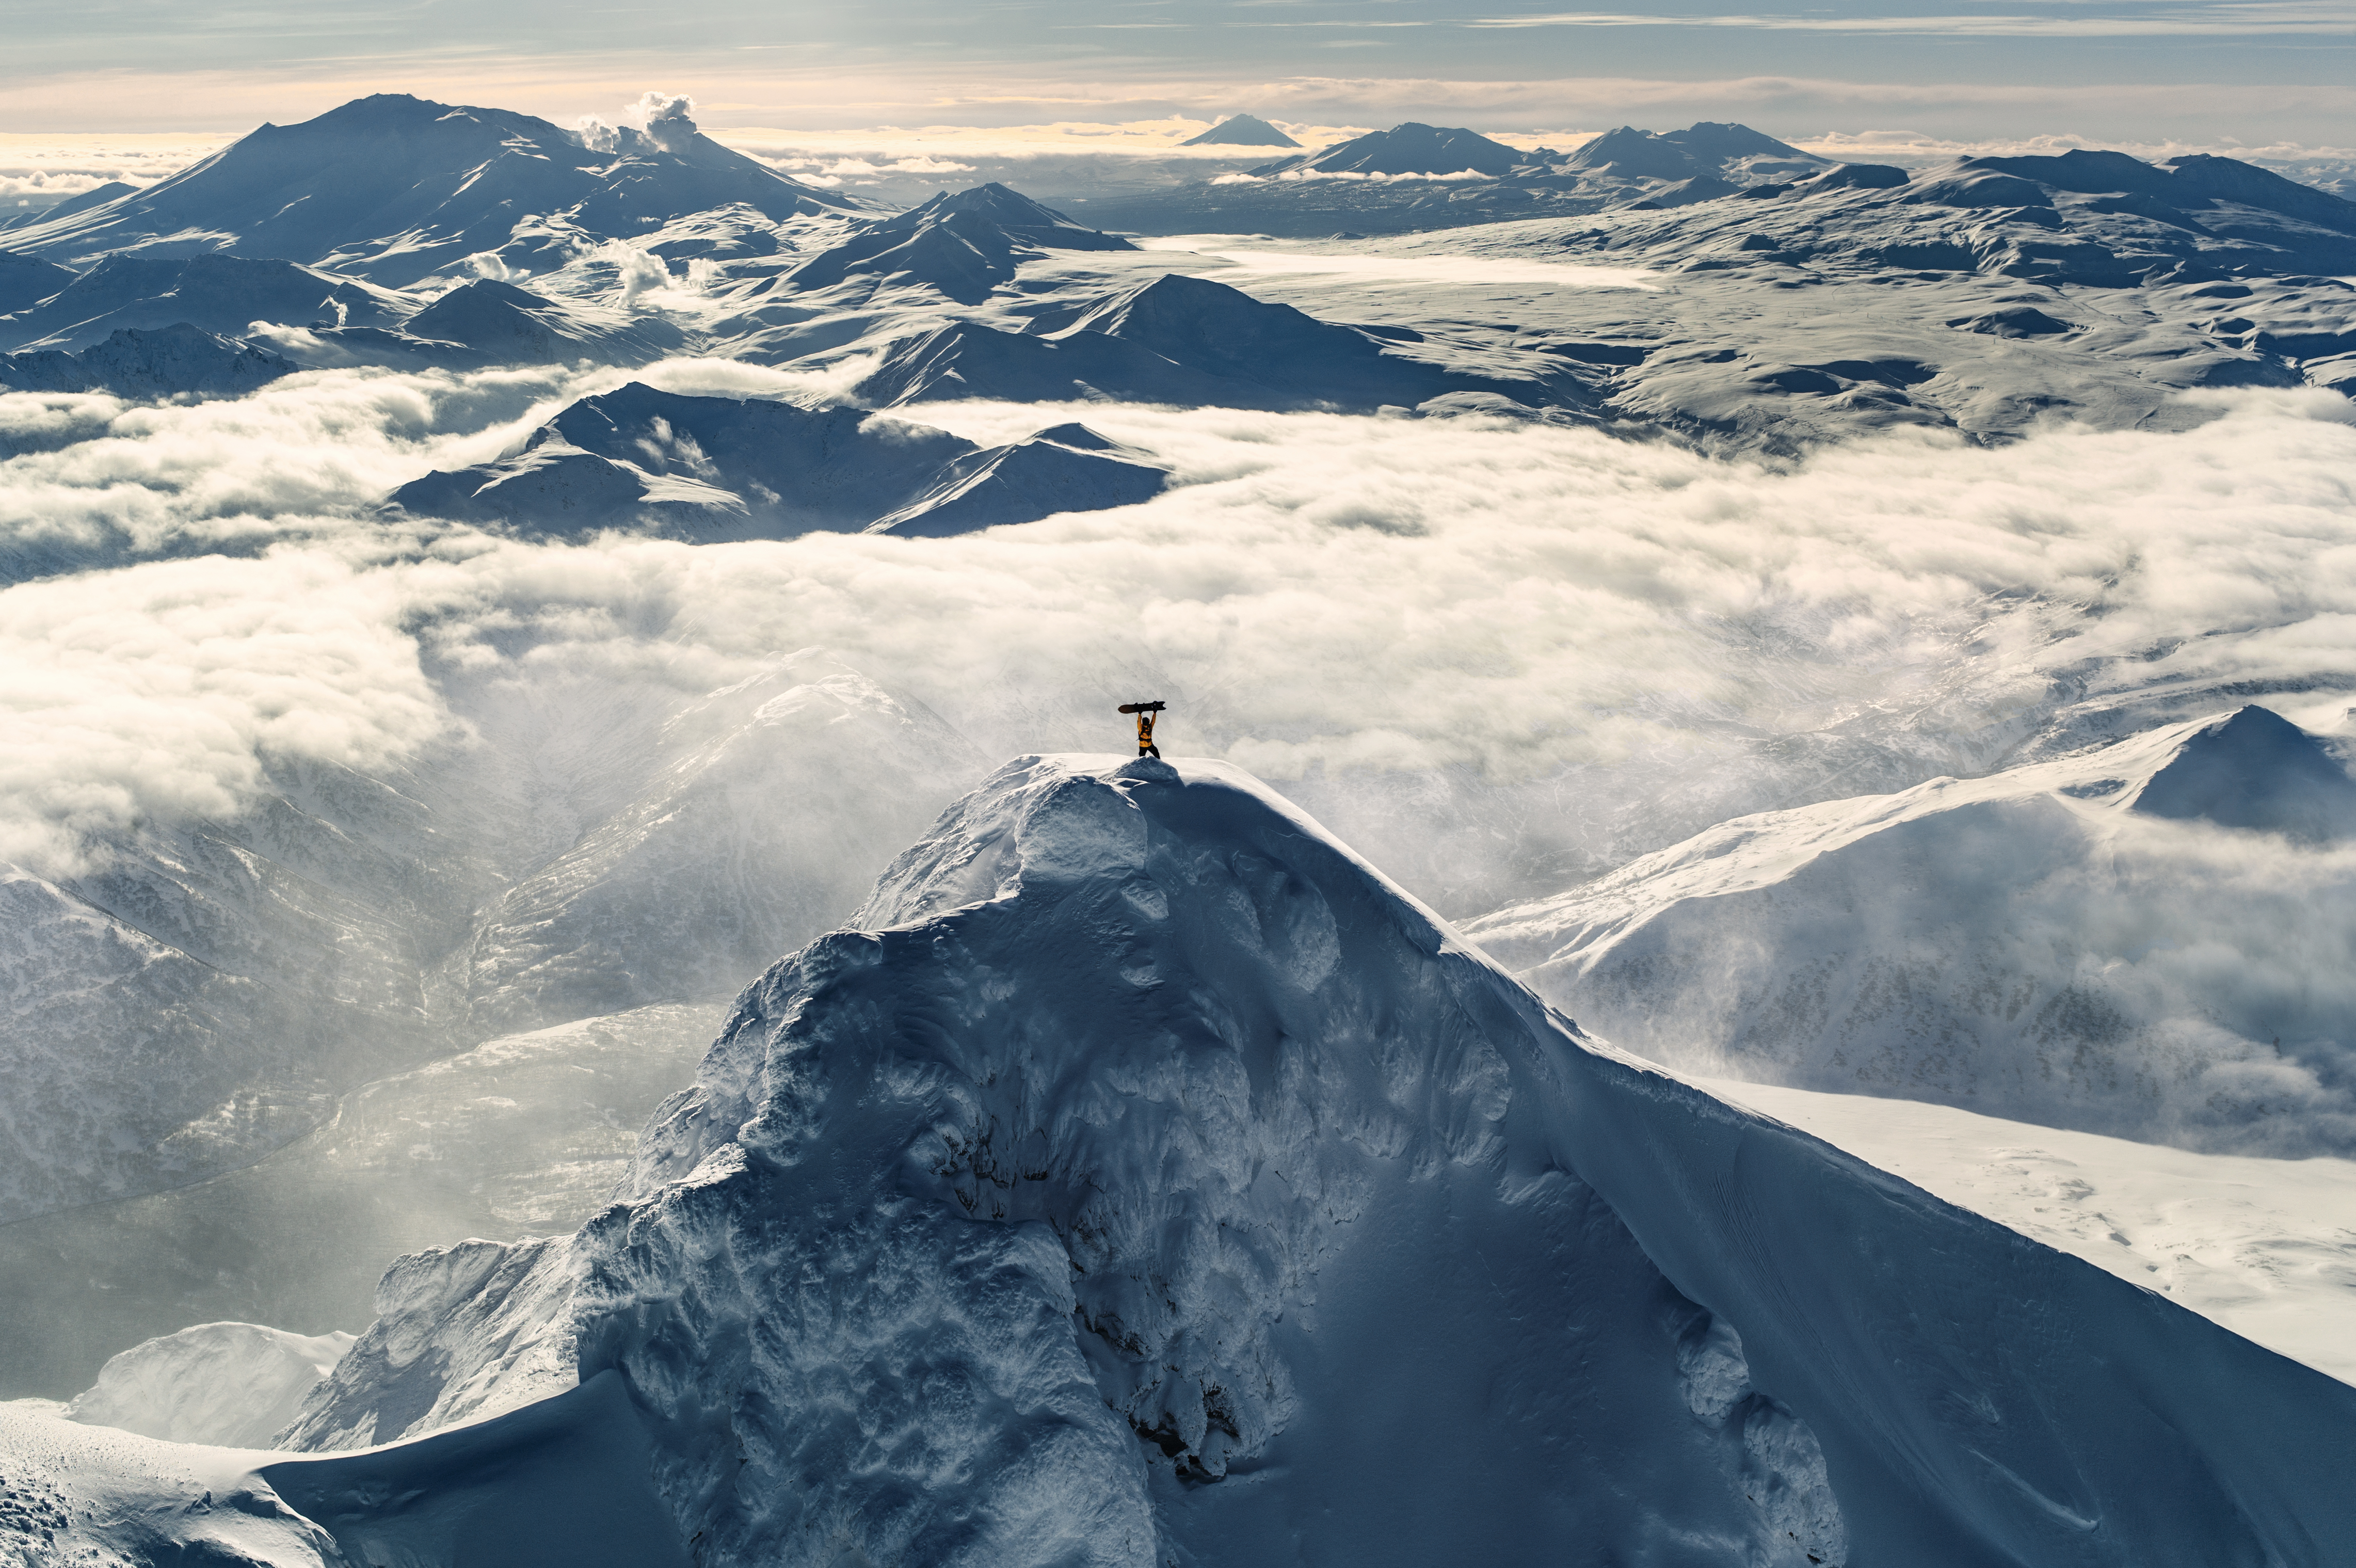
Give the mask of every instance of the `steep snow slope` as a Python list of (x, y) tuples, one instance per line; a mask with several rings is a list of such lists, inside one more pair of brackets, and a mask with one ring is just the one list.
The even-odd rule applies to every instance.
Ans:
[(289, 762), (270, 767), (260, 802), (236, 816), (101, 836), (79, 875), (49, 878), (0, 866), (0, 955), (18, 1001), (0, 1020), (0, 1067), (16, 1089), (0, 1105), (0, 1221), (184, 1184), (252, 1162), (317, 1125), (352, 1087), (454, 1053), (495, 1034), (663, 1001), (724, 1000), (771, 958), (840, 920), (897, 846), (982, 770), (966, 744), (935, 716), (819, 653), (764, 660), (752, 676), (717, 693), (560, 673), (449, 693), (469, 734), (378, 776)]
[(1700, 1082), (1721, 1098), (1785, 1122), (1956, 1204), (2157, 1292), (2265, 1347), (2356, 1384), (2356, 1342), (2347, 1331), (2356, 1303), (2356, 1162), (2329, 1157), (2286, 1160), (2202, 1154), (1983, 1116), (1947, 1106), (1724, 1079)]
[(483, 883), (468, 834), (481, 824), (452, 820), (391, 783), (336, 769), (290, 765), (279, 769), (272, 794), (236, 821), (154, 826), (94, 846), (93, 865), (57, 881), (15, 867), (0, 868), (0, 947), (17, 1001), (0, 1023), (0, 1065), (13, 1089), (0, 1107), (0, 1220), (182, 1183), (250, 1161), (316, 1124), (341, 1089), (452, 1048), (427, 999), (426, 961), (462, 935), (464, 912)]
[(305, 1399), (352, 1344), (356, 1336), (341, 1331), (309, 1337), (248, 1323), (209, 1323), (145, 1342), (109, 1359), (94, 1385), (73, 1400), (66, 1413), (73, 1420), (179, 1443), (252, 1448), (266, 1446), (274, 1434), (291, 1420)]
[(2107, 747), (1975, 780), (1938, 779), (1912, 789), (1735, 820), (1569, 893), (1472, 921), (1466, 931), (1547, 996), (1620, 1044), (1676, 1066), (1808, 1088), (1931, 1100), (2008, 1117), (2209, 1148), (2344, 1155), (2356, 1148), (2349, 1020), (2356, 1015), (2356, 854), (2334, 841), (2356, 832), (2356, 781), (2312, 738), (2265, 709), (2251, 707), (2224, 718), (2163, 727)]
[(1221, 765), (1034, 757), (1004, 768), (888, 872), (857, 924), (781, 962), (748, 992), (697, 1079), (647, 1131), (630, 1195), (568, 1242), (421, 1256), (387, 1276), (386, 1313), (313, 1399), (291, 1439), (317, 1445), (419, 1433), (614, 1372), (648, 1415), (657, 1481), (709, 1563), (1425, 1563), (1462, 1558), (1950, 1563), (2302, 1562), (2356, 1527), (2335, 1458), (2356, 1436), (2356, 1391), (2110, 1277), (1587, 1041), (1284, 802)]
[(1141, 501), (1160, 490), (1167, 472), (1141, 454), (1070, 425), (988, 451), (939, 429), (850, 408), (813, 409), (770, 400), (685, 396), (635, 383), (573, 403), (529, 436), (520, 450), (486, 464), (429, 475), (395, 489), (390, 502), (411, 513), (505, 525), (524, 532), (563, 537), (632, 526), (697, 542), (794, 536), (813, 531), (945, 534)]
[(10, 248), (82, 266), (111, 251), (187, 256), (219, 251), (241, 256), (286, 258), (400, 287), (485, 252), (528, 269), (555, 264), (582, 243), (641, 237), (648, 228), (685, 214), (741, 202), (775, 220), (802, 213), (858, 209), (857, 201), (796, 182), (703, 136), (681, 115), (652, 132), (616, 132), (599, 148), (541, 119), (501, 110), (442, 104), (401, 94), (377, 94), (292, 126), (264, 125), (183, 174), (93, 208), (10, 232)]
[(0, 1405), (0, 1560), (31, 1568), (68, 1563), (114, 1568), (348, 1568), (365, 1563), (443, 1568), (494, 1563), (503, 1568), (580, 1568), (588, 1563), (682, 1568), (691, 1561), (648, 1481), (648, 1435), (616, 1380), (607, 1377), (515, 1416), (386, 1452), (313, 1460), (242, 1449), (168, 1443), (66, 1421), (38, 1401)]

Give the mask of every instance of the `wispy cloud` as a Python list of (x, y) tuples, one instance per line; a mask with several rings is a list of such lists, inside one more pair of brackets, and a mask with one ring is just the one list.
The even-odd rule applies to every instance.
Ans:
[(2060, 9), (2039, 12), (1835, 16), (1816, 14), (1678, 14), (1613, 12), (1571, 12), (1469, 19), (1464, 25), (1473, 29), (1661, 27), (1961, 37), (2213, 37), (2356, 34), (2356, 11), (2329, 0), (2263, 0), (2249, 4), (2203, 4), (2090, 14)]

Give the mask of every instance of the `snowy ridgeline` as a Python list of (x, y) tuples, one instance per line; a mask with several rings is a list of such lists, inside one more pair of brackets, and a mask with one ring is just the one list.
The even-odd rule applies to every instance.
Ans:
[(1557, 1004), (1625, 1047), (1680, 1069), (1806, 1088), (1939, 1101), (1988, 1113), (2200, 1148), (2308, 1156), (2356, 1149), (2348, 1027), (2356, 984), (2356, 782), (2324, 744), (2263, 707), (2164, 727), (2058, 761), (1732, 821), (1556, 897), (1472, 921), (1467, 932)]
[[(455, 1519), (496, 1517), (514, 1530), (563, 1509), (552, 1455), (646, 1563), (691, 1540), (701, 1563), (1402, 1563), (1578, 1555), (1733, 1563), (2305, 1561), (2356, 1527), (2337, 1460), (2356, 1439), (2356, 1390), (2263, 1350), (2174, 1305), (1590, 1041), (1278, 797), (1221, 765), (1049, 757), (1010, 764), (895, 864), (853, 926), (779, 963), (748, 992), (696, 1078), (647, 1129), (623, 1198), (568, 1240), (467, 1246), (403, 1260), (381, 1287), (382, 1316), (315, 1391), (282, 1443), (316, 1449), (396, 1442), (382, 1454), (270, 1462), (241, 1482), (364, 1561), (443, 1562)], [(5, 1426), (16, 1467), (41, 1444), (61, 1487), (109, 1470), (30, 1415)]]

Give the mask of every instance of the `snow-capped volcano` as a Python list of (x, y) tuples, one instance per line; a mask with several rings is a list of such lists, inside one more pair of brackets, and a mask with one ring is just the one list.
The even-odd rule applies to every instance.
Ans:
[(741, 202), (771, 218), (860, 209), (853, 199), (799, 183), (705, 137), (686, 119), (669, 122), (660, 139), (635, 131), (602, 148), (537, 117), (498, 109), (446, 105), (402, 94), (374, 94), (293, 126), (264, 125), (193, 167), (144, 190), (10, 233), (10, 247), (75, 265), (126, 249), (151, 255), (230, 254), (283, 258), (400, 287), (477, 252), (499, 252), (537, 266), (583, 242), (640, 238), (650, 227), (686, 214)]
[[(423, 1434), (477, 1416), (469, 1470), (603, 1401), (617, 1441), (644, 1433), (663, 1505), (703, 1563), (1419, 1563), (1466, 1559), (1953, 1564), (2293, 1562), (2356, 1529), (2338, 1458), (2356, 1438), (2356, 1392), (2108, 1275), (1956, 1210), (1783, 1125), (1736, 1110), (1583, 1036), (1296, 810), (1224, 765), (1054, 757), (1010, 763), (894, 865), (853, 924), (780, 962), (747, 991), (696, 1079), (648, 1126), (623, 1198), (567, 1241), (467, 1245), (405, 1260), (386, 1277), (380, 1319), (314, 1395), (287, 1440), (321, 1450)], [(388, 1462), (368, 1455), (272, 1468), (289, 1497), (338, 1498), (355, 1543), (393, 1518), (355, 1483)], [(402, 1510), (434, 1512), (432, 1485), (412, 1481)]]

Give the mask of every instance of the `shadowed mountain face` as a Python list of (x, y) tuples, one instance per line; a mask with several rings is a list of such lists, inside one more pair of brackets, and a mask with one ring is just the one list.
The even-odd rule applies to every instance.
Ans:
[(487, 465), (426, 476), (395, 490), (391, 500), (412, 514), (503, 525), (527, 533), (564, 536), (633, 526), (702, 542), (793, 536), (810, 532), (878, 532), (907, 536), (939, 536), (1039, 519), (1057, 511), (1096, 510), (1143, 501), (1162, 488), (1166, 470), (1074, 424), (987, 450), (941, 430), (851, 408), (812, 410), (785, 403), (680, 395), (636, 383), (575, 403), (531, 435), (521, 451)]
[[(892, 865), (860, 913), (748, 986), (692, 1086), (657, 1112), (615, 1202), (570, 1239), (465, 1244), (402, 1259), (384, 1280), (378, 1318), (280, 1440), (313, 1451), (425, 1441), (345, 1464), (396, 1469), (456, 1437), (496, 1444), (506, 1411), (554, 1414), (618, 1371), (652, 1437), (635, 1473), (652, 1471), (679, 1534), (714, 1564), (798, 1562), (797, 1543), (918, 1568), (1148, 1568), (1169, 1561), (1410, 1568), (1462, 1562), (1469, 1536), (1498, 1561), (1631, 1563), (2182, 1565), (2295, 1552), (2356, 1517), (2335, 1465), (2356, 1426), (2356, 1390), (2253, 1346), (2151, 1292), (2043, 1248), (1594, 1042), (1537, 1002), (1292, 806), (1224, 764), (1063, 756), (1011, 762)], [(380, 1488), (352, 1497), (353, 1540), (385, 1516)], [(397, 1496), (430, 1513), (448, 1484), (413, 1476)], [(1411, 1480), (1393, 1465), (1403, 1421), (1419, 1434)]]
[(1020, 263), (1049, 249), (1105, 252), (1135, 250), (1129, 242), (1075, 223), (1067, 217), (1001, 185), (991, 184), (952, 195), (944, 193), (905, 212), (868, 224), (841, 242), (818, 252), (791, 271), (787, 281), (797, 289), (830, 288), (854, 277), (926, 284), (960, 304), (977, 304), (1014, 275)]
[(1004, 332), (972, 323), (957, 323), (892, 345), (880, 367), (856, 389), (863, 400), (879, 406), (969, 397), (1034, 401), (1122, 400), (1252, 408), (1411, 406), (1454, 392), (1496, 393), (1532, 404), (1576, 400), (1569, 379), (1513, 381), (1466, 374), (1388, 351), (1362, 330), (1316, 319), (1290, 306), (1265, 302), (1215, 281), (1182, 274), (1168, 274), (1099, 299), (1058, 330), (1036, 336)]
[(2205, 820), (2224, 826), (2279, 832), (2298, 840), (2323, 842), (2356, 835), (2356, 786), (2346, 768), (2311, 736), (2268, 709), (2252, 704), (2194, 733), (2168, 764), (2153, 775), (2133, 799), (2132, 810), (2159, 817)]
[(220, 250), (245, 256), (286, 258), (401, 286), (478, 252), (502, 252), (527, 226), (541, 231), (517, 252), (537, 255), (573, 238), (634, 238), (670, 218), (740, 201), (772, 218), (858, 208), (851, 199), (799, 184), (703, 136), (684, 121), (659, 141), (638, 133), (602, 152), (546, 121), (504, 110), (453, 106), (393, 93), (358, 100), (296, 126), (264, 125), (204, 162), (158, 185), (11, 233), (11, 246), (71, 264), (105, 252), (133, 248), (183, 255)]

